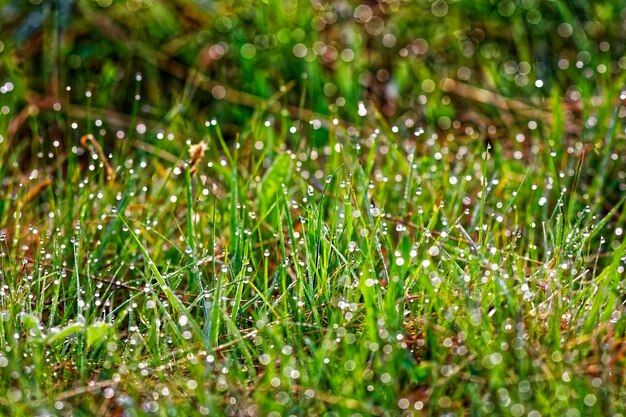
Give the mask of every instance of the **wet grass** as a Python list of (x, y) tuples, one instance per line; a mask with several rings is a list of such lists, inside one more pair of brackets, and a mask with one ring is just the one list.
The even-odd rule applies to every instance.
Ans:
[(568, 416), (622, 416), (626, 411), (625, 229), (626, 159), (623, 94), (625, 60), (623, 4), (592, 2), (376, 2), (89, 1), (0, 3), (0, 415), (305, 415)]

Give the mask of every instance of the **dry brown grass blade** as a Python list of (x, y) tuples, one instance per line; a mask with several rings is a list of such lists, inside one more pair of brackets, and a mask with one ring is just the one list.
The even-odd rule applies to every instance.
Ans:
[[(7, 130), (7, 137), (10, 141), (17, 133), (26, 120), (32, 115), (36, 115), (43, 111), (54, 109), (54, 105), (59, 105), (66, 100), (59, 96), (42, 96), (32, 91), (27, 92), (28, 105), (21, 110), (15, 118), (11, 121)], [(94, 114), (103, 119), (110, 125), (122, 128), (128, 128), (131, 124), (132, 118), (122, 113), (107, 109), (90, 107), (89, 108), (73, 103), (67, 109), (61, 105), (62, 111), (66, 111), (68, 115), (74, 118), (83, 120), (92, 118)], [(164, 127), (159, 121), (141, 119), (155, 129), (163, 129)]]
[(30, 202), (46, 188), (50, 185), (51, 185), (52, 181), (48, 178), (46, 178), (40, 182), (33, 187), (33, 188), (29, 190), (26, 196), (26, 202)]
[(91, 147), (93, 147), (104, 166), (107, 174), (107, 179), (113, 182), (116, 177), (115, 172), (108, 161), (100, 145), (92, 134), (86, 134), (81, 137), (80, 142), (83, 147), (88, 147), (91, 143)]
[(204, 157), (205, 152), (208, 148), (206, 142), (202, 141), (200, 143), (189, 145), (190, 167), (190, 174), (194, 176), (197, 171), (198, 166)]
[(492, 105), (504, 112), (520, 114), (527, 117), (539, 119), (548, 124), (552, 122), (551, 114), (547, 111), (537, 107), (532, 106), (522, 101), (515, 99), (505, 97), (492, 91), (477, 87), (449, 78), (444, 78), (441, 82), (441, 88), (444, 92), (454, 94), (458, 96), (485, 104)]
[(11, 120), (7, 129), (7, 139), (9, 143), (10, 143), (17, 132), (30, 116), (38, 113), (38, 107), (30, 104), (20, 111), (16, 117)]
[(131, 142), (132, 146), (145, 152), (152, 154), (165, 161), (169, 162), (173, 164), (177, 164), (180, 160), (180, 158), (166, 151), (148, 143), (136, 139)]
[[(108, 109), (91, 107), (87, 108), (83, 106), (72, 104), (68, 112), (73, 118), (80, 119), (90, 119), (97, 115), (110, 125), (122, 128), (134, 128), (131, 124), (132, 118), (125, 114)], [(140, 117), (142, 121), (149, 125), (151, 129), (162, 129), (164, 128), (163, 124), (154, 120), (147, 120), (143, 117)]]

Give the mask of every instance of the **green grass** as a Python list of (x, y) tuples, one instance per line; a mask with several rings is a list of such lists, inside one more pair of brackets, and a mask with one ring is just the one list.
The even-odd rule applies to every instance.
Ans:
[[(623, 2), (533, 1), (376, 2), (200, 1), (121, 1), (27, 2), (0, 0), (0, 415), (108, 415), (513, 416), (623, 416), (626, 412), (626, 209), (626, 142), (622, 88), (626, 79)], [(189, 146), (204, 141), (207, 147), (203, 157), (190, 160)]]

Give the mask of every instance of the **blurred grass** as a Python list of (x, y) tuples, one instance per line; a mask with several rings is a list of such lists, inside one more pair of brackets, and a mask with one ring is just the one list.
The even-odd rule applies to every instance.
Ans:
[[(75, 102), (85, 104), (84, 88), (99, 85), (90, 102), (95, 107), (111, 107), (125, 114), (133, 109), (134, 73), (142, 73), (147, 83), (140, 89), (150, 104), (144, 114), (160, 120), (166, 114), (194, 119), (207, 117), (206, 112), (220, 112), (224, 123), (243, 123), (250, 115), (249, 109), (230, 106), (229, 100), (215, 100), (202, 86), (197, 73), (219, 85), (267, 100), (289, 80), (298, 82), (284, 101), (315, 111), (353, 121), (358, 120), (358, 101), (372, 99), (394, 124), (402, 125), (405, 119), (436, 124), (441, 116), (455, 116), (458, 100), (442, 106), (438, 82), (446, 77), (462, 79), (510, 97), (520, 97), (540, 103), (555, 89), (561, 97), (574, 85), (587, 100), (601, 88), (612, 94), (611, 82), (621, 80), (624, 46), (618, 40), (625, 35), (618, 3), (503, 1), (493, 5), (488, 2), (376, 2), (360, 4), (356, 2), (260, 2), (114, 1), (104, 8), (97, 1), (46, 2), (36, 6), (23, 2), (10, 2), (3, 7), (4, 49), (15, 52), (10, 60), (5, 54), (4, 65), (9, 71), (22, 70), (28, 77), (28, 88), (40, 93), (59, 94), (71, 79), (83, 86), (69, 95)], [(559, 68), (560, 59), (569, 62), (566, 69)], [(543, 82), (541, 89), (535, 86), (536, 79)], [(183, 107), (171, 111), (176, 103)]]

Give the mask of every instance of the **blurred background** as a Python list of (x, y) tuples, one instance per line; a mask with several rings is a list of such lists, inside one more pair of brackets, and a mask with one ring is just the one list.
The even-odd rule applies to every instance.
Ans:
[[(40, 120), (61, 121), (51, 110), (70, 113), (79, 124), (99, 118), (103, 127), (123, 128), (117, 135), (155, 134), (166, 130), (182, 136), (197, 136), (205, 120), (217, 119), (230, 138), (240, 132), (239, 127), (259, 110), (272, 123), (283, 118), (316, 121), (308, 135), (317, 144), (324, 144), (332, 120), (360, 127), (370, 118), (383, 119), (394, 130), (412, 132), (421, 125), (445, 130), (469, 124), (488, 137), (526, 130), (530, 118), (542, 123), (551, 98), (557, 97), (564, 108), (563, 134), (580, 135), (580, 123), (567, 124), (568, 115), (597, 123), (609, 115), (621, 89), (626, 63), (624, 38), (626, 30), (625, 1), (595, 2), (580, 0), (455, 0), (374, 0), (362, 1), (340, 0), (56, 0), (4, 0), (0, 2), (0, 100), (5, 102), (0, 128), (27, 138), (31, 133), (22, 123), (9, 127), (12, 117), (30, 103), (40, 113)], [(48, 125), (58, 135), (67, 130), (67, 121)], [(611, 103), (597, 116), (592, 109), (603, 103)], [(139, 121), (140, 126), (131, 133), (125, 131)]]

